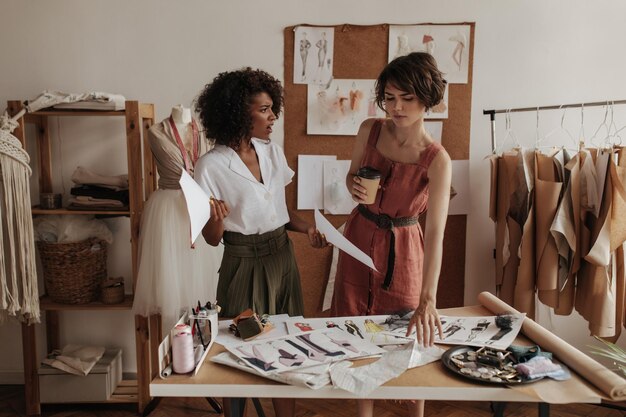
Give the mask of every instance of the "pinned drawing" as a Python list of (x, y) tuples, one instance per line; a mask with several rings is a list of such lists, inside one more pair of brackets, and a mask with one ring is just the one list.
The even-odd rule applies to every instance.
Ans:
[(349, 214), (357, 204), (353, 199), (346, 185), (346, 176), (349, 171), (351, 160), (341, 160), (337, 161), (331, 160), (325, 160), (323, 163), (323, 205), (325, 214)]
[(333, 70), (332, 66), (334, 47), (334, 28), (330, 27), (321, 27), (299, 26), (295, 28), (294, 51), (294, 69), (293, 80), (294, 84), (304, 84), (327, 85), (332, 78)]
[[(385, 113), (375, 105), (375, 97), (374, 90), (375, 80), (355, 79), (334, 79), (327, 85), (309, 85), (307, 97), (307, 135), (357, 135), (361, 122), (370, 117), (384, 117)], [(364, 105), (365, 96), (369, 104)]]
[(389, 31), (388, 61), (392, 60), (399, 56), (406, 55), (411, 52), (426, 52), (434, 56), (440, 69), (449, 83), (456, 84), (464, 84), (468, 83), (470, 36), (471, 25), (419, 25), (403, 26), (391, 25)]

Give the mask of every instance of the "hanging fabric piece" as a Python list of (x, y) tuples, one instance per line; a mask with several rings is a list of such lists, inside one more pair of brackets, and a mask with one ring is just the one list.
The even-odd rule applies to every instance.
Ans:
[(524, 149), (521, 154), (522, 160), (522, 172), (525, 184), (525, 191), (527, 192), (526, 213), (523, 223), (521, 242), (519, 252), (520, 264), (519, 262), (518, 274), (514, 291), (514, 300), (513, 304), (514, 308), (527, 314), (533, 320), (535, 316), (535, 290), (536, 284), (535, 261), (535, 202), (534, 181), (535, 173), (534, 150)]
[(574, 304), (576, 275), (580, 266), (580, 256), (578, 235), (580, 231), (580, 153), (576, 155), (565, 163), (564, 170), (563, 183), (565, 190), (550, 230), (555, 240), (559, 257), (558, 276), (558, 298), (555, 313), (561, 315), (567, 315), (571, 314)]
[(614, 263), (615, 277), (616, 281), (615, 286), (616, 291), (615, 295), (616, 303), (615, 334), (612, 341), (616, 341), (620, 336), (622, 327), (625, 323), (624, 318), (625, 311), (624, 306), (624, 299), (626, 296), (626, 271), (624, 263), (624, 244), (626, 241), (626, 190), (625, 186), (626, 182), (626, 159), (624, 156), (624, 147), (616, 151), (617, 157), (617, 163), (610, 166), (610, 171), (613, 189), (613, 202), (611, 218), (611, 251), (615, 252)]
[(592, 335), (609, 338), (616, 334), (615, 318), (616, 314), (616, 302), (615, 298), (616, 284), (614, 266), (611, 261), (612, 255), (610, 248), (611, 213), (613, 194), (611, 175), (608, 175), (612, 161), (612, 151), (600, 150), (596, 157), (596, 162), (598, 183), (603, 185), (603, 192), (597, 218), (594, 212), (588, 212), (586, 216), (585, 225), (590, 231), (589, 238), (590, 248), (585, 256), (578, 277), (578, 287), (576, 301), (576, 309), (589, 323), (589, 329)]
[(536, 152), (535, 157), (535, 187), (536, 199), (535, 203), (536, 225), (535, 231), (536, 235), (536, 255), (537, 291), (539, 300), (544, 304), (554, 308), (558, 306), (558, 275), (559, 257), (556, 243), (550, 231), (551, 225), (555, 217), (561, 194), (562, 185), (562, 178), (558, 164), (553, 155), (546, 155)]
[(0, 324), (10, 315), (28, 323), (36, 323), (40, 321), (39, 299), (35, 260), (34, 237), (31, 210), (29, 180), (31, 172), (28, 155), (17, 138), (10, 133), (19, 125), (5, 113), (0, 119), (0, 216), (1, 220), (0, 235)]

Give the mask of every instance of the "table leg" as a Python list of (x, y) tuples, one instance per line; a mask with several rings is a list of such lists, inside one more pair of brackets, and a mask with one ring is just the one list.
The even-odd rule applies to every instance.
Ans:
[(506, 406), (506, 402), (491, 402), (491, 410), (493, 414), (493, 417), (504, 417), (504, 411)]
[(538, 417), (549, 417), (550, 415), (550, 405), (547, 403), (538, 403)]
[(245, 412), (246, 398), (224, 398), (223, 401), (224, 417), (243, 417)]

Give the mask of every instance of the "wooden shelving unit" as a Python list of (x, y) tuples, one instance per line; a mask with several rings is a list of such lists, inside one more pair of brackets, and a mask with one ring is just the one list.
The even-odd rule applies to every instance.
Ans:
[[(67, 214), (82, 215), (124, 216), (129, 217), (133, 284), (132, 289), (134, 294), (137, 279), (139, 230), (144, 203), (156, 187), (156, 178), (153, 159), (147, 142), (147, 131), (154, 122), (154, 105), (135, 101), (126, 101), (124, 111), (101, 111), (45, 109), (23, 115), (19, 120), (19, 126), (13, 133), (22, 143), (23, 147), (27, 150), (27, 138), (25, 134), (25, 123), (34, 124), (36, 128), (36, 157), (31, 159), (31, 164), (38, 164), (40, 192), (52, 192), (52, 172), (51, 141), (48, 130), (48, 117), (80, 117), (117, 116), (125, 119), (125, 129), (129, 184), (129, 210), (123, 211), (95, 210), (81, 211), (64, 209), (52, 210), (44, 210), (33, 206), (33, 215)], [(149, 384), (152, 374), (150, 370), (150, 343), (148, 318), (136, 316), (137, 381), (122, 381), (109, 402), (118, 403), (137, 402), (141, 414), (150, 401)], [(119, 304), (111, 305), (95, 302), (89, 304), (77, 305), (55, 303), (44, 294), (40, 299), (40, 307), (45, 313), (47, 347), (49, 351), (60, 347), (60, 328), (59, 311), (109, 311), (130, 310), (133, 303), (133, 294), (127, 294), (124, 301)], [(38, 373), (39, 360), (37, 356), (35, 326), (22, 324), (22, 339), (25, 382), (26, 412), (28, 416), (41, 414)], [(8, 101), (8, 111), (11, 116), (18, 114), (23, 108), (21, 101)]]

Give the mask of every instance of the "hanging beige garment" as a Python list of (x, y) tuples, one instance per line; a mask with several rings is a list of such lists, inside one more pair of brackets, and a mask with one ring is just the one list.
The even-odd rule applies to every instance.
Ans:
[(510, 238), (507, 219), (510, 207), (511, 196), (515, 189), (515, 169), (516, 165), (515, 154), (503, 155), (497, 159), (497, 175), (496, 220), (496, 291), (499, 297), (504, 279), (505, 267), (511, 256), (509, 245)]
[(536, 152), (535, 186), (536, 242), (536, 263), (537, 279), (536, 284), (539, 301), (555, 309), (558, 305), (558, 252), (555, 240), (549, 230), (556, 214), (562, 187), (562, 179), (559, 175), (559, 170), (552, 155), (546, 155)]
[(535, 243), (534, 200), (534, 177), (535, 161), (534, 150), (526, 149), (521, 149), (520, 156), (521, 185), (526, 197), (522, 209), (519, 214), (519, 220), (522, 225), (522, 232), (520, 244), (518, 252), (519, 261), (519, 265), (516, 278), (512, 305), (518, 310), (526, 313), (530, 318), (534, 318), (535, 314), (535, 282), (536, 278), (535, 269)]
[(558, 302), (554, 310), (556, 314), (563, 315), (571, 314), (574, 304), (576, 275), (580, 266), (579, 242), (577, 238), (580, 232), (580, 154), (577, 154), (567, 162), (564, 168), (564, 179), (565, 191), (550, 229), (556, 244), (559, 257), (558, 280)]
[[(584, 259), (578, 277), (579, 284), (577, 289), (576, 306), (577, 311), (589, 322), (589, 330), (592, 335), (609, 338), (616, 335), (616, 305), (615, 292), (617, 291), (614, 265), (611, 260), (612, 256), (610, 245), (611, 213), (613, 198), (613, 190), (610, 172), (612, 161), (612, 151), (600, 151), (596, 158), (596, 166), (600, 168), (597, 173), (600, 181), (603, 185), (603, 193), (597, 219), (590, 211), (584, 224), (589, 227), (591, 232), (589, 238), (590, 248)], [(602, 172), (605, 168), (607, 172)]]
[(625, 311), (624, 306), (624, 299), (626, 295), (626, 271), (624, 263), (624, 244), (626, 241), (626, 189), (624, 185), (626, 184), (626, 159), (624, 156), (624, 147), (616, 151), (618, 156), (616, 165), (611, 165), (611, 175), (613, 190), (613, 202), (611, 218), (611, 250), (615, 252), (614, 259), (615, 263), (614, 267), (616, 283), (615, 282), (616, 317), (614, 342), (620, 336), (622, 327), (625, 323), (624, 318)]

